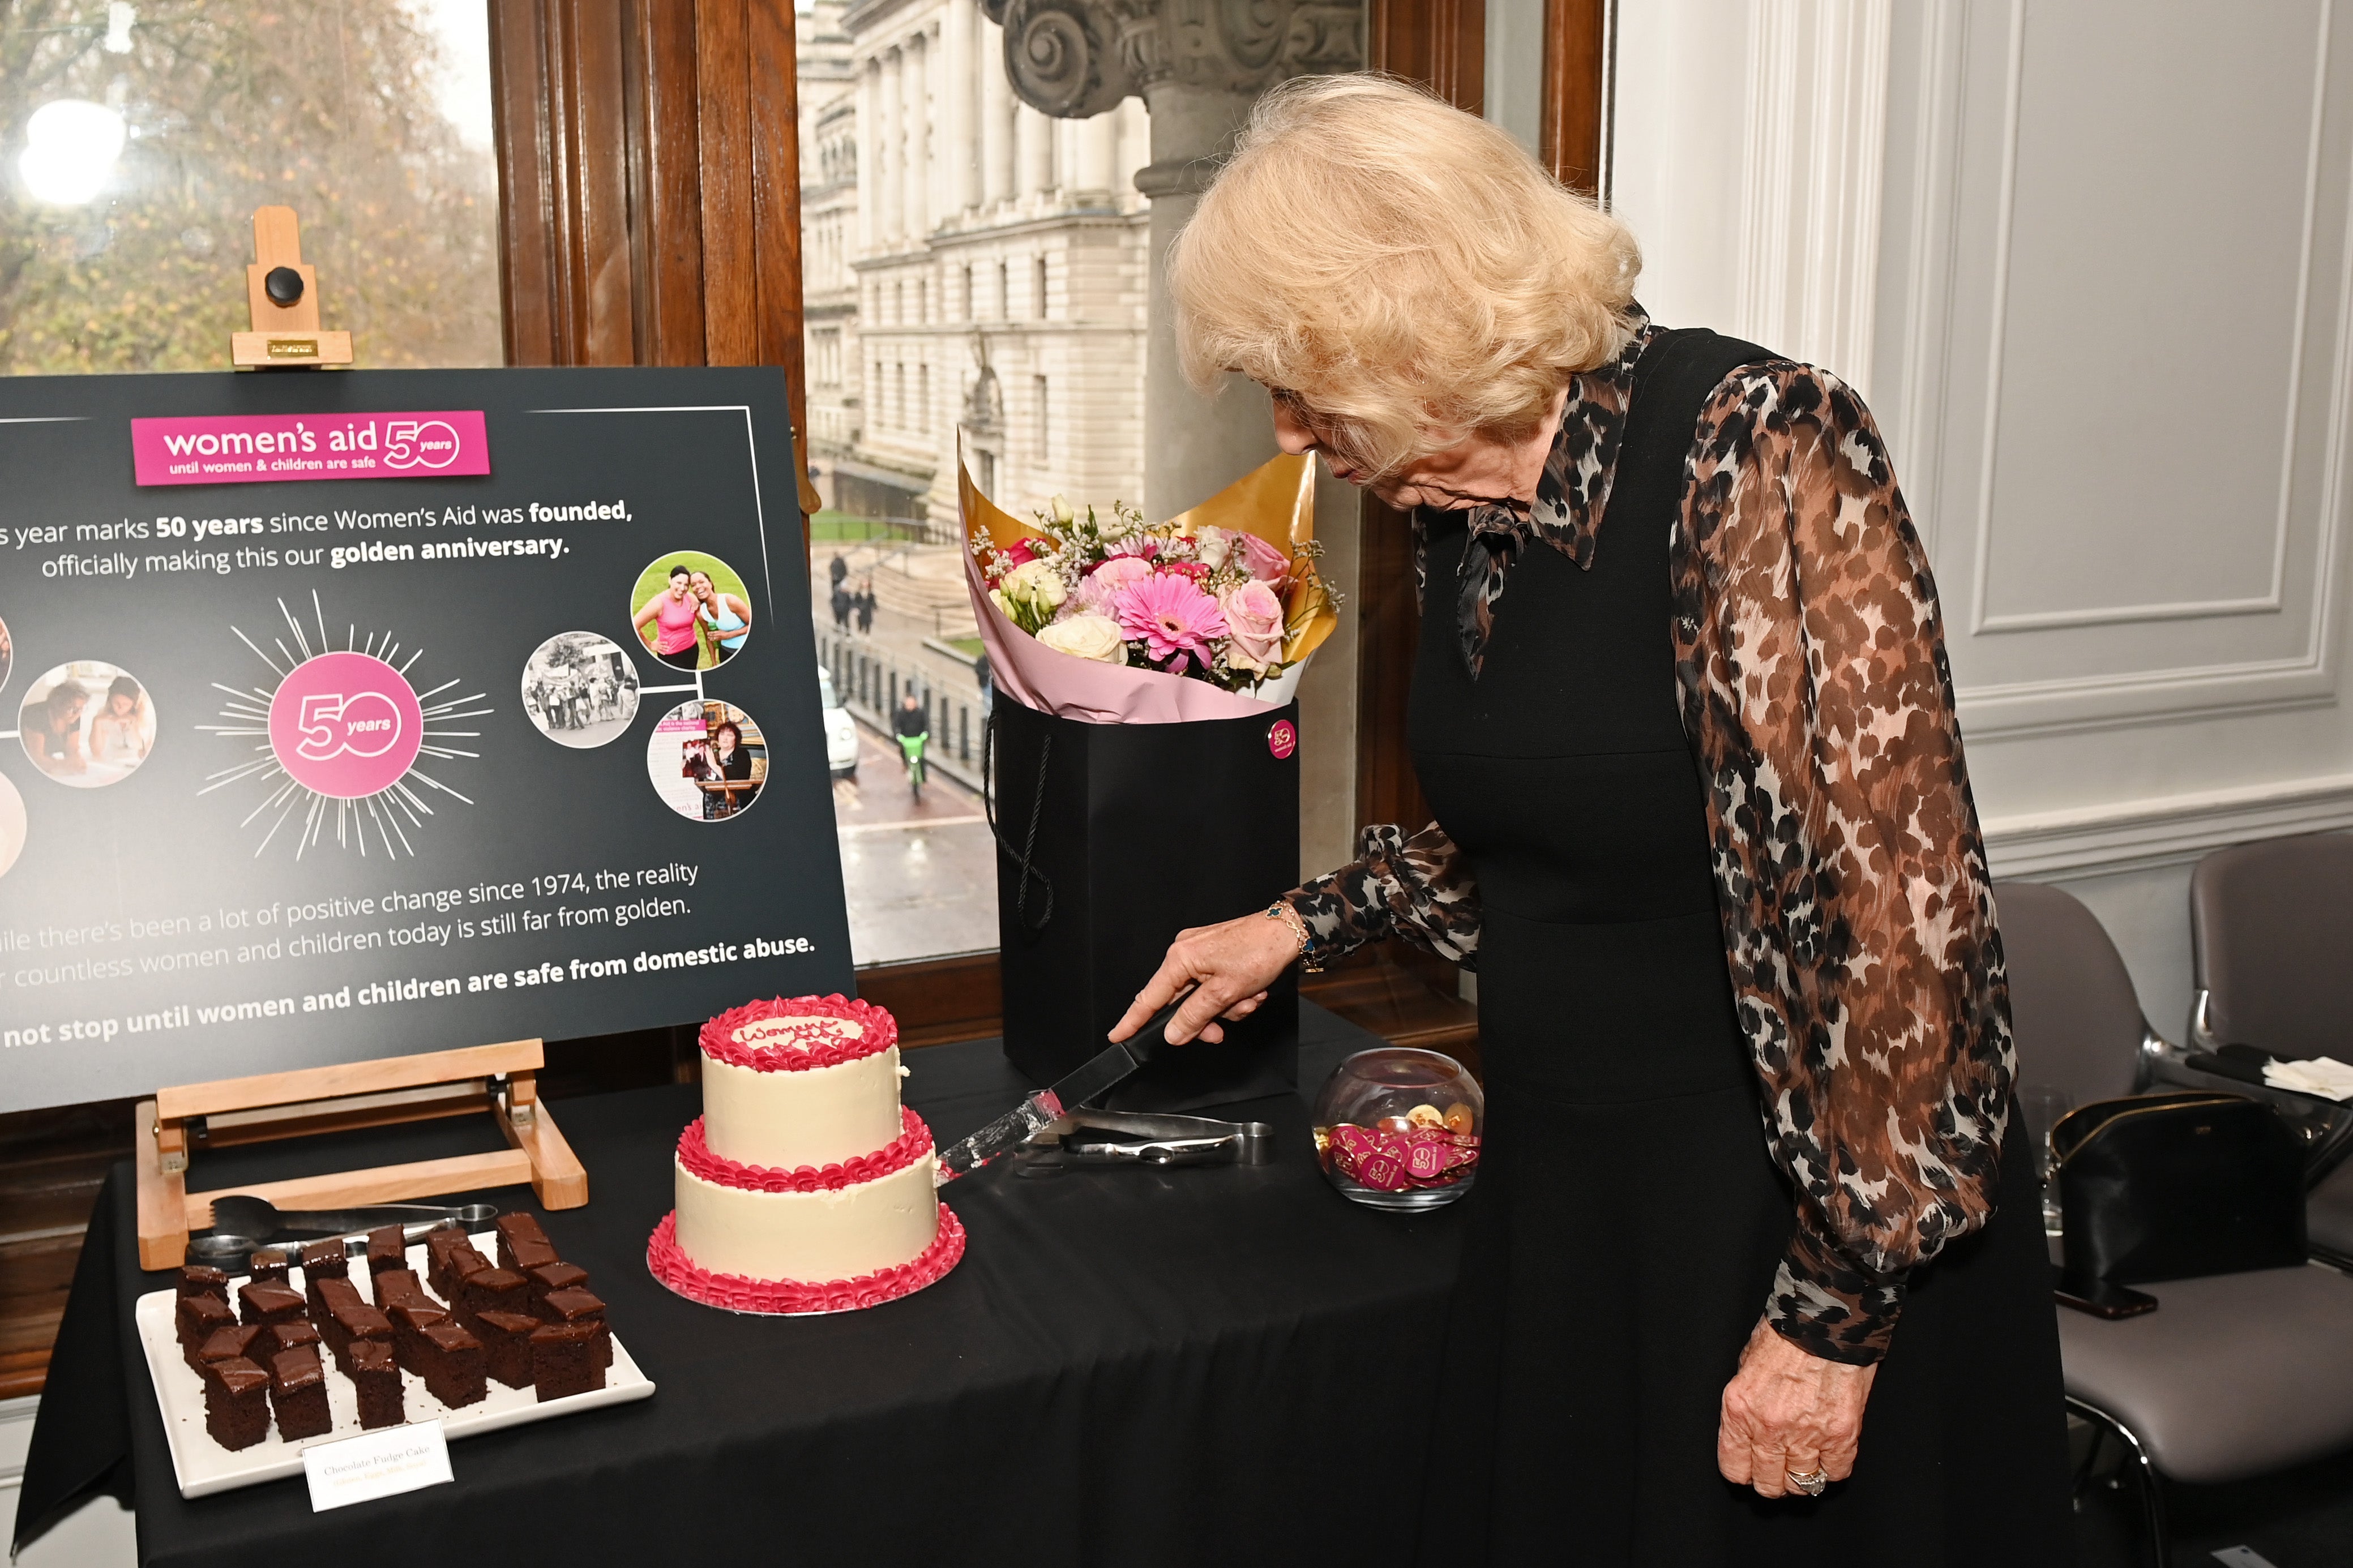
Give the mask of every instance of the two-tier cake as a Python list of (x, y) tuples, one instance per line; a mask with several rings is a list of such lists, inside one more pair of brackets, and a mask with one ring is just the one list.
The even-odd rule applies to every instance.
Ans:
[(935, 1195), (934, 1140), (921, 1119), (902, 1105), (895, 1021), (881, 1008), (836, 995), (753, 1003), (710, 1020), (701, 1033), (704, 1113), (681, 1134), (675, 1157), (675, 1210), (661, 1221), (649, 1242), (648, 1262), (658, 1280), (692, 1300), (741, 1312), (804, 1314), (871, 1306), (917, 1290), (945, 1274), (962, 1256), (965, 1235), (953, 1213)]

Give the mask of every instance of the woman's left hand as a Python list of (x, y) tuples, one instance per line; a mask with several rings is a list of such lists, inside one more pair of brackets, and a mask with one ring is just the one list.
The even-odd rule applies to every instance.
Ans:
[(1877, 1369), (1875, 1365), (1856, 1366), (1809, 1355), (1760, 1320), (1743, 1352), (1738, 1370), (1723, 1394), (1718, 1443), (1719, 1470), (1733, 1483), (1752, 1486), (1763, 1498), (1779, 1498), (1798, 1489), (1788, 1483), (1789, 1473), (1820, 1472), (1831, 1481), (1844, 1480), (1852, 1471), (1866, 1403)]

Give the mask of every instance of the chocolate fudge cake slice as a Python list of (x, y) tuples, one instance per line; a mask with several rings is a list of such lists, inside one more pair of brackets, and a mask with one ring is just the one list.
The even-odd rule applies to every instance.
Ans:
[(551, 1324), (586, 1324), (593, 1330), (592, 1348), (599, 1370), (611, 1365), (610, 1340), (602, 1300), (583, 1289), (551, 1292), (543, 1300), (541, 1318)]
[(192, 1366), (199, 1365), (198, 1349), (221, 1329), (237, 1325), (237, 1318), (222, 1297), (206, 1294), (177, 1297), (175, 1307), (175, 1333), (185, 1356)]
[(363, 1300), (351, 1281), (332, 1279), (322, 1282), (322, 1295), (329, 1313), (323, 1334), (339, 1369), (347, 1376), (353, 1375), (352, 1347), (355, 1342), (380, 1342), (389, 1347), (392, 1337), (391, 1321), (381, 1311)]
[(255, 1252), (250, 1258), (251, 1282), (260, 1283), (287, 1284), (292, 1258), (283, 1249), (271, 1248)]
[(324, 1333), (327, 1312), (321, 1293), (321, 1287), (330, 1279), (348, 1281), (349, 1259), (344, 1242), (338, 1237), (305, 1246), (301, 1252), (307, 1311), (312, 1322)]
[(486, 1399), (485, 1355), (480, 1342), (460, 1325), (445, 1321), (421, 1329), (422, 1364), (418, 1369), (430, 1395), (453, 1410)]
[(307, 1310), (304, 1298), (285, 1286), (249, 1283), (238, 1289), (243, 1322), (269, 1326), (302, 1318)]
[(543, 1300), (548, 1294), (559, 1290), (586, 1289), (589, 1281), (588, 1271), (572, 1263), (560, 1261), (527, 1271), (530, 1281), (530, 1310), (545, 1318)]
[[(488, 1266), (471, 1246), (466, 1233), (453, 1226), (428, 1232), (425, 1239), (427, 1258), (427, 1282), (444, 1301), (453, 1301), (458, 1285), (470, 1268)], [(460, 1253), (475, 1260), (470, 1265), (453, 1268), (453, 1259)]]
[(526, 1276), (532, 1268), (558, 1261), (559, 1257), (535, 1216), (525, 1213), (502, 1215), (496, 1222), (498, 1267)]
[(504, 1385), (517, 1389), (533, 1386), (534, 1380), (530, 1336), (543, 1324), (537, 1317), (517, 1312), (493, 1310), (479, 1313), (472, 1330), (484, 1347), (487, 1376)]
[(375, 1340), (352, 1341), (349, 1363), (344, 1369), (356, 1389), (362, 1429), (373, 1429), (401, 1425), (406, 1421), (402, 1379), (390, 1343)]
[(426, 1331), (448, 1321), (447, 1310), (421, 1297), (403, 1300), (393, 1306), (388, 1312), (393, 1332), (393, 1345), (397, 1363), (403, 1371), (423, 1376), (427, 1352), (422, 1338)]
[(259, 1325), (232, 1325), (216, 1331), (196, 1348), (194, 1363), (201, 1373), (205, 1363), (239, 1358), (255, 1359), (255, 1344), (267, 1331)]
[(299, 1318), (269, 1326), (266, 1331), (265, 1353), (273, 1357), (278, 1352), (310, 1347), (315, 1352), (323, 1341), (320, 1331), (305, 1318)]
[(270, 1423), (270, 1374), (247, 1358), (230, 1357), (207, 1363), (205, 1368), (206, 1427), (209, 1436), (220, 1446), (232, 1451), (252, 1447), (268, 1437)]
[(366, 1264), (371, 1276), (408, 1268), (404, 1227), (397, 1224), (369, 1231), (367, 1237)]
[(454, 1304), (458, 1320), (470, 1329), (474, 1320), (484, 1310), (523, 1311), (529, 1309), (528, 1280), (522, 1275), (500, 1268), (487, 1268), (472, 1272), (460, 1282), (459, 1295)]
[(596, 1364), (596, 1330), (587, 1323), (543, 1323), (531, 1331), (531, 1379), (539, 1390), (540, 1404), (605, 1386), (605, 1369)]
[(227, 1295), (227, 1276), (219, 1269), (199, 1265), (189, 1265), (180, 1268), (175, 1295), (180, 1298), (208, 1294), (221, 1297), (226, 1301)]
[(271, 1361), (270, 1398), (280, 1436), (290, 1441), (324, 1435), (332, 1426), (323, 1366), (315, 1348), (307, 1346), (280, 1352)]

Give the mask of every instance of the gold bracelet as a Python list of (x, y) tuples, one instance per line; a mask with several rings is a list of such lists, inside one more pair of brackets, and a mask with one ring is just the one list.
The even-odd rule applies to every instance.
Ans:
[(1297, 911), (1284, 901), (1278, 900), (1262, 911), (1265, 917), (1286, 922), (1297, 937), (1299, 944), (1298, 961), (1303, 970), (1308, 973), (1320, 973), (1323, 967), (1310, 957), (1310, 951), (1313, 945), (1313, 935)]

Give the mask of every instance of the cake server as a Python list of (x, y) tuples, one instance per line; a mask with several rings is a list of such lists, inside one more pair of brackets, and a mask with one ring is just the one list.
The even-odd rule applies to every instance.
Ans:
[(1110, 1046), (1051, 1086), (1030, 1094), (1017, 1108), (939, 1153), (934, 1184), (944, 1185), (988, 1163), (1071, 1112), (1110, 1091), (1166, 1047), (1166, 1030), (1179, 1006), (1192, 992), (1188, 989), (1160, 1010), (1127, 1041)]
[[(1230, 1121), (1198, 1116), (1079, 1110), (1036, 1133), (1029, 1147), (1017, 1156), (1018, 1176), (1053, 1176), (1077, 1165), (1186, 1166), (1221, 1164), (1260, 1165), (1271, 1162), (1275, 1130), (1270, 1123)], [(1114, 1132), (1120, 1139), (1090, 1135)]]

